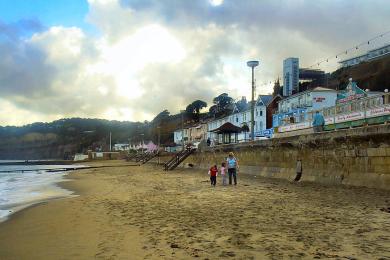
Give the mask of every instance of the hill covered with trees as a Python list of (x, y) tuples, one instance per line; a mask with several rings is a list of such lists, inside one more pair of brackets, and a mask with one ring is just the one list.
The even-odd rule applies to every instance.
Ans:
[(217, 117), (230, 112), (233, 108), (234, 102), (225, 92), (213, 99), (213, 103), (208, 112), (201, 112), (201, 110), (207, 107), (207, 103), (201, 100), (196, 100), (187, 106), (185, 110), (178, 114), (171, 115), (168, 110), (164, 110), (157, 115), (152, 121), (137, 122), (123, 121), (114, 121), (98, 119), (71, 118), (58, 120), (48, 123), (43, 123), (39, 122), (19, 127), (11, 126), (0, 127), (0, 159), (66, 159), (77, 153), (83, 153), (90, 149), (94, 150), (109, 151), (109, 144), (110, 132), (112, 136), (112, 144), (119, 143), (128, 143), (137, 144), (143, 141), (147, 142), (150, 140), (157, 144), (159, 137), (161, 145), (173, 145), (173, 134), (174, 130), (181, 128), (181, 125), (188, 126), (209, 118)]

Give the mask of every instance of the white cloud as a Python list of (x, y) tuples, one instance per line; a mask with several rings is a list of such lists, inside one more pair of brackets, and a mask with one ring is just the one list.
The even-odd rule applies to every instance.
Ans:
[(218, 6), (222, 4), (223, 4), (223, 0), (209, 0), (212, 5), (214, 6)]
[[(290, 56), (299, 57), (302, 65), (310, 65), (320, 59), (384, 30), (382, 25), (389, 24), (390, 5), (386, 1), (376, 0), (374, 5), (361, 1), (255, 1), (215, 0), (191, 1), (173, 0), (168, 2), (157, 0), (88, 0), (90, 7), (86, 19), (98, 29), (98, 35), (88, 35), (82, 29), (75, 27), (68, 28), (59, 26), (39, 30), (30, 38), (17, 37), (11, 28), (0, 29), (0, 33), (11, 40), (0, 41), (0, 83), (2, 103), (8, 111), (15, 111), (15, 116), (0, 116), (0, 124), (22, 124), (34, 121), (46, 121), (70, 116), (91, 117), (124, 120), (149, 120), (160, 111), (167, 109), (175, 113), (194, 100), (201, 99), (210, 102), (212, 98), (223, 92), (228, 92), (234, 98), (250, 94), (250, 72), (245, 62), (250, 59), (260, 59), (260, 66), (256, 69), (257, 93), (268, 93), (273, 90), (270, 82), (281, 76), (282, 60)], [(334, 69), (337, 64), (334, 60), (327, 69)]]

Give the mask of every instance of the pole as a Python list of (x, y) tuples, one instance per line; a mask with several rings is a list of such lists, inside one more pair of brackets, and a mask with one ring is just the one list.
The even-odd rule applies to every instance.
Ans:
[(112, 141), (111, 143), (112, 138), (112, 134), (110, 131), (110, 150), (109, 150), (111, 153), (111, 148), (112, 150), (111, 146), (112, 148)]
[(181, 121), (182, 135), (182, 151), (184, 151), (184, 113), (185, 112), (181, 111), (181, 115), (182, 123)]
[(254, 110), (255, 106), (254, 101), (255, 103), (254, 98), (255, 85), (254, 80), (254, 67), (252, 67), (252, 96), (251, 113), (251, 140), (254, 141)]
[(254, 124), (255, 126), (254, 117), (254, 112), (255, 104), (254, 95), (255, 89), (254, 72), (254, 68), (259, 65), (259, 61), (253, 60), (247, 62), (247, 66), (251, 67), (252, 69), (252, 96), (251, 113), (251, 141), (254, 141)]

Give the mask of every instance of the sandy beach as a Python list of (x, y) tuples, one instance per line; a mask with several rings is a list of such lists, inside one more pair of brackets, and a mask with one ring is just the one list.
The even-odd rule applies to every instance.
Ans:
[(207, 172), (191, 169), (183, 169), (167, 172), (154, 165), (78, 170), (69, 176), (70, 180), (60, 185), (74, 191), (81, 196), (49, 201), (18, 212), (7, 221), (0, 224), (0, 259), (186, 259), (198, 257), (204, 259), (390, 259), (390, 213), (380, 210), (390, 206), (390, 192), (363, 188), (336, 186), (324, 186), (312, 183), (291, 183), (287, 181), (261, 178), (250, 175), (239, 175), (238, 186), (222, 186), (219, 176), (216, 188), (210, 187)]

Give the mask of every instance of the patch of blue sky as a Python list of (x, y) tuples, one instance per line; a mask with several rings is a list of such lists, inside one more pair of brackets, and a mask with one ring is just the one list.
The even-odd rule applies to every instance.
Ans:
[(13, 24), (18, 23), (21, 21), (35, 21), (41, 23), (43, 27), (59, 26), (70, 27), (74, 26), (81, 28), (88, 33), (95, 33), (95, 30), (93, 26), (87, 23), (85, 18), (88, 12), (88, 4), (86, 0), (0, 0), (0, 22), (8, 24)]

